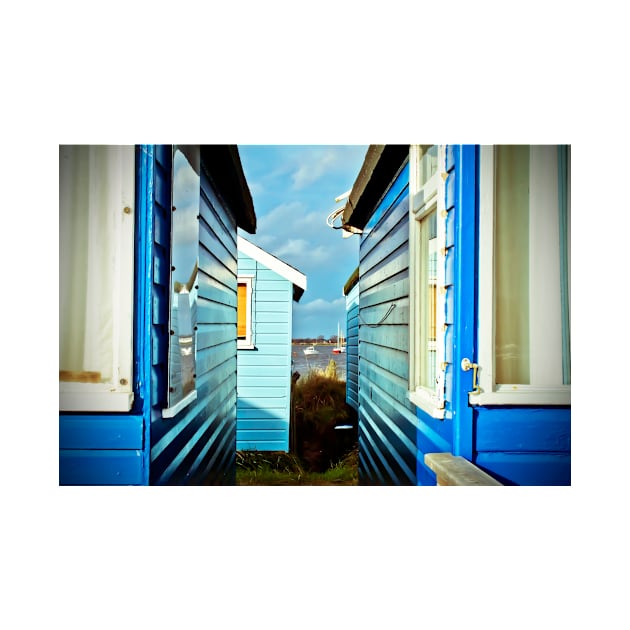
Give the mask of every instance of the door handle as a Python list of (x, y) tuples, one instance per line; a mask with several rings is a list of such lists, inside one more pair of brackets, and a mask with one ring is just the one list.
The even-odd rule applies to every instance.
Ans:
[(466, 371), (473, 370), (473, 390), (469, 393), (474, 394), (479, 394), (481, 390), (479, 385), (477, 381), (477, 376), (478, 364), (471, 362), (468, 358), (464, 358), (461, 362), (461, 370)]

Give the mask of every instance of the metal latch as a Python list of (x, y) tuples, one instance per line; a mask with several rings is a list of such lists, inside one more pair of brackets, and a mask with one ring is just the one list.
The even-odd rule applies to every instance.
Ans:
[(468, 358), (464, 358), (461, 362), (461, 369), (464, 371), (468, 371), (473, 368), (473, 390), (469, 393), (474, 394), (479, 394), (481, 390), (478, 384), (477, 380), (477, 376), (478, 364), (471, 362)]

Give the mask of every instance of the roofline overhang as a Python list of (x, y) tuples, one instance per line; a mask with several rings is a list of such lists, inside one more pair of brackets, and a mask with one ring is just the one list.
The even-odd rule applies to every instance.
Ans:
[(343, 213), (342, 226), (352, 232), (351, 228), (362, 230), (392, 181), (409, 156), (409, 145), (370, 145), (368, 149), (361, 169), (354, 183)]
[(343, 296), (347, 296), (355, 285), (359, 282), (359, 267), (357, 267), (350, 276), (346, 282), (343, 288)]
[(307, 284), (307, 280), (306, 276), (295, 268), (276, 257), (242, 237), (238, 234), (237, 239), (237, 245), (238, 249), (251, 258), (262, 264), (291, 282), (293, 286), (293, 300), (298, 302), (306, 289)]
[(244, 174), (237, 145), (200, 145), (201, 161), (202, 167), (213, 183), (221, 197), (234, 216), (238, 227), (251, 234), (256, 234), (256, 217), (252, 197)]

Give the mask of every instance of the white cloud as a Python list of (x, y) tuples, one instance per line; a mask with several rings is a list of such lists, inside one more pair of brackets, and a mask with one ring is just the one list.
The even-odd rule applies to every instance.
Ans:
[(296, 338), (313, 337), (323, 334), (326, 338), (336, 333), (337, 327), (340, 323), (343, 329), (345, 326), (345, 298), (342, 297), (329, 301), (320, 298), (304, 303), (294, 303), (293, 308), (294, 319), (293, 322), (293, 336)]
[(312, 184), (323, 177), (328, 173), (334, 170), (340, 159), (340, 153), (338, 149), (332, 148), (326, 150), (322, 155), (322, 151), (313, 150), (300, 156), (300, 162), (299, 167), (292, 175), (292, 186), (293, 190), (300, 190)]
[(316, 265), (330, 266), (334, 264), (334, 245), (338, 244), (334, 234), (326, 224), (324, 213), (314, 212), (307, 213), (303, 204), (299, 202), (288, 202), (275, 207), (260, 219), (256, 237), (252, 238), (256, 244), (272, 254), (303, 271), (311, 269)]

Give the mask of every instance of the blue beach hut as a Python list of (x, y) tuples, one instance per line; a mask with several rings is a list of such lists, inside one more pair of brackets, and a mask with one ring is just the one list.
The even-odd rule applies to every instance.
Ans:
[(254, 208), (235, 145), (171, 145), (93, 146), (59, 146), (60, 222), (59, 485), (112, 484), (140, 485), (233, 484), (235, 479), (236, 412), (237, 226), (252, 234), (257, 229)]
[(292, 304), (300, 299), (306, 288), (306, 277), (301, 272), (243, 238), (238, 236), (238, 358), (237, 450), (289, 451), (291, 395)]
[(464, 485), (569, 485), (571, 481), (570, 258), (570, 187), (571, 155), (570, 146), (371, 145), (343, 212), (343, 226), (360, 235), (358, 356), (359, 476), (361, 484)]
[(358, 266), (348, 279), (344, 287), (343, 291), (346, 301), (346, 401), (355, 411), (358, 411), (358, 365), (359, 361), (358, 352), (359, 328), (359, 269)]

